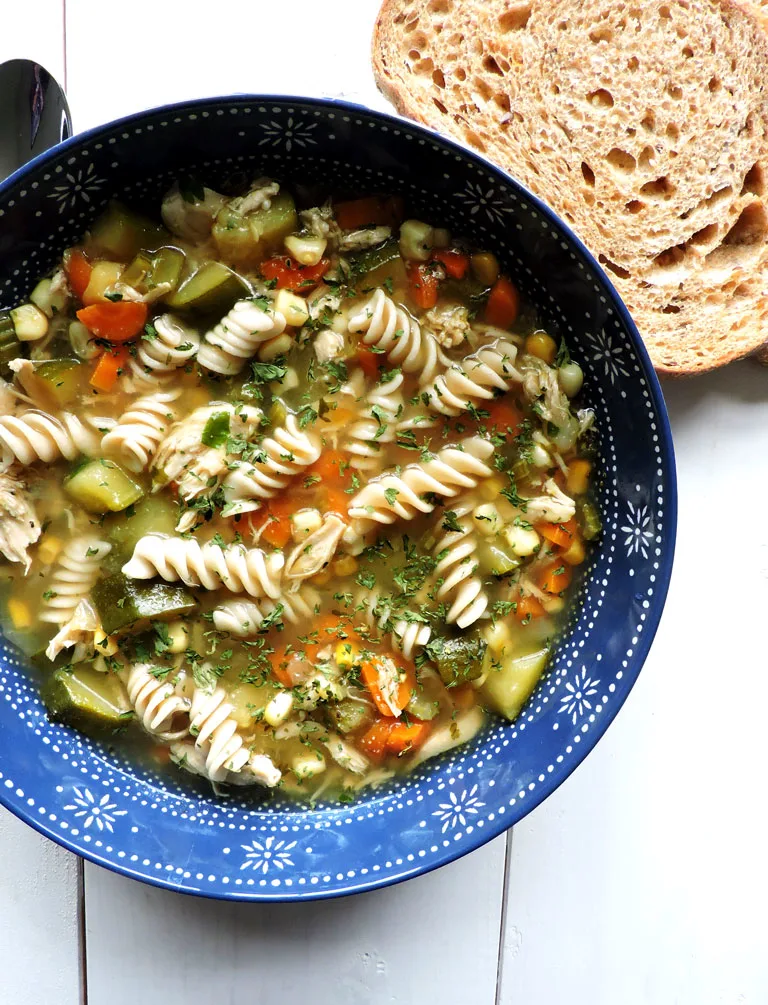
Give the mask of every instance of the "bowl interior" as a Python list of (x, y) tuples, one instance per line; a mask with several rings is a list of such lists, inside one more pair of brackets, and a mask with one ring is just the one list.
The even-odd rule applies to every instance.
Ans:
[(638, 674), (659, 621), (672, 565), (676, 502), (674, 463), (663, 398), (630, 320), (607, 280), (580, 243), (532, 196), (482, 159), (414, 125), (340, 102), (245, 97), (195, 102), (144, 113), (77, 137), (32, 163), (0, 187), (0, 305), (13, 306), (82, 233), (109, 198), (116, 197), (156, 215), (162, 194), (179, 173), (193, 174), (214, 188), (266, 174), (289, 183), (322, 183), (338, 193), (402, 192), (413, 212), (497, 252), (553, 334), (562, 333), (585, 372), (584, 402), (596, 409), (601, 445), (599, 496), (606, 531), (589, 561), (569, 623), (548, 674), (515, 725), (493, 721), (474, 743), (348, 805), (319, 805), (311, 812), (283, 799), (260, 800), (260, 793), (237, 793), (223, 802), (185, 777), (161, 776), (70, 730), (50, 723), (16, 651), (0, 644), (0, 800), (17, 814), (70, 849), (129, 875), (184, 891), (241, 899), (291, 899), (347, 893), (403, 879), (444, 863), (488, 840), (541, 802), (583, 759), (616, 714)]

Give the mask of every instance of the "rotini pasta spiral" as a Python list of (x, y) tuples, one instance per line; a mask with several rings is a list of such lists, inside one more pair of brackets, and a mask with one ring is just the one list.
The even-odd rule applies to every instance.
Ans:
[(0, 418), (0, 471), (6, 471), (16, 460), (24, 467), (40, 461), (52, 463), (64, 458), (72, 460), (80, 454), (91, 456), (98, 454), (103, 434), (91, 424), (96, 420), (88, 419), (86, 423), (72, 413), (64, 412), (56, 416), (40, 410), (33, 409), (16, 416), (4, 416)]
[(233, 706), (227, 700), (227, 693), (223, 688), (217, 688), (211, 693), (195, 687), (191, 703), (189, 732), (194, 738), (195, 746), (205, 754), (205, 764), (207, 777), (216, 782), (225, 782), (228, 772), (237, 773), (248, 763), (249, 752), (235, 720), (232, 716)]
[(403, 397), (400, 389), (404, 379), (400, 372), (384, 384), (378, 384), (366, 395), (364, 405), (364, 416), (350, 427), (345, 448), (352, 456), (351, 465), (360, 470), (369, 471), (379, 466), (382, 445), (393, 442), (398, 432), (397, 419), (403, 408)]
[(432, 511), (436, 504), (430, 496), (454, 497), (461, 490), (475, 487), (481, 479), (492, 475), (492, 468), (486, 463), (493, 451), (493, 444), (477, 436), (466, 438), (457, 445), (443, 448), (429, 460), (405, 467), (399, 475), (390, 471), (369, 482), (352, 498), (348, 514), (355, 522), (355, 531), (362, 535), (378, 524), (391, 524), (398, 518), (408, 520)]
[(506, 341), (499, 341), (493, 345), (484, 347), (448, 368), (423, 389), (423, 395), (430, 409), (447, 416), (455, 416), (484, 401), (492, 400), (496, 392), (507, 392), (514, 382), (521, 382), (522, 376), (514, 368), (517, 351), (516, 345)]
[(69, 621), (80, 601), (88, 595), (98, 576), (101, 561), (111, 550), (111, 545), (93, 535), (81, 535), (67, 543), (59, 556), (52, 573), (48, 588), (43, 596), (43, 607), (39, 614), (40, 621), (62, 625)]
[(147, 579), (159, 576), (169, 582), (179, 580), (190, 586), (213, 590), (224, 588), (235, 593), (246, 593), (254, 597), (269, 597), (273, 599), (279, 598), (284, 558), (280, 552), (267, 553), (258, 548), (247, 549), (241, 545), (221, 546), (212, 542), (202, 544), (192, 539), (151, 534), (138, 539), (132, 558), (121, 568), (124, 575), (137, 579)]
[(122, 672), (121, 676), (126, 686), (130, 703), (134, 709), (138, 720), (145, 731), (165, 741), (176, 740), (188, 734), (189, 726), (190, 700), (179, 692), (175, 682), (158, 679), (152, 672), (152, 668), (149, 664), (139, 663), (131, 666)]
[(471, 523), (467, 518), (468, 507), (456, 507), (456, 515), (461, 531), (448, 531), (437, 541), (433, 553), (438, 560), (433, 573), (438, 580), (437, 599), (451, 604), (446, 617), (446, 623), (456, 623), (460, 629), (467, 628), (485, 614), (489, 605), (489, 600), (480, 577), (476, 575), (477, 567), (473, 557), (477, 549), (477, 538)]
[(380, 634), (385, 632), (391, 623), (390, 642), (395, 650), (402, 652), (407, 659), (413, 660), (418, 651), (429, 642), (431, 635), (431, 627), (423, 622), (409, 621), (401, 617), (394, 620), (389, 606), (381, 601), (381, 594), (377, 591), (360, 592), (356, 599), (355, 611), (356, 617), (360, 619), (372, 629)]
[(445, 354), (434, 336), (422, 330), (418, 322), (392, 300), (379, 287), (360, 309), (350, 315), (348, 329), (351, 333), (362, 334), (364, 343), (382, 350), (393, 364), (401, 367), (405, 373), (418, 373), (420, 385), (432, 381), (441, 369), (450, 365), (450, 360)]
[(117, 460), (125, 467), (137, 473), (145, 470), (167, 432), (170, 424), (178, 418), (178, 412), (172, 403), (179, 397), (180, 390), (167, 391), (157, 391), (137, 399), (120, 417), (117, 424), (102, 440), (102, 450)]
[(285, 622), (296, 624), (311, 620), (319, 606), (320, 596), (311, 586), (305, 586), (295, 593), (284, 593), (276, 600), (265, 598), (255, 601), (250, 601), (237, 598), (221, 602), (213, 611), (213, 622), (216, 630), (245, 638), (257, 635), (265, 619), (277, 609), (279, 604), (282, 608), (280, 618)]
[(223, 488), (227, 502), (227, 514), (245, 513), (257, 509), (263, 500), (269, 498), (282, 491), (296, 474), (316, 461), (322, 450), (320, 438), (314, 433), (302, 431), (295, 416), (289, 414), (283, 426), (277, 428), (259, 444), (261, 457), (255, 461), (240, 461), (224, 480)]
[[(247, 785), (258, 784), (267, 787), (275, 787), (283, 776), (270, 757), (264, 754), (251, 753), (248, 761), (239, 772), (226, 772), (223, 782), (236, 785)], [(171, 760), (177, 765), (192, 773), (213, 780), (209, 774), (207, 752), (197, 746), (191, 740), (181, 740), (170, 745)]]
[(200, 338), (197, 332), (186, 326), (171, 314), (164, 314), (154, 319), (152, 323), (154, 331), (148, 330), (137, 343), (136, 356), (130, 358), (130, 374), (138, 385), (157, 385), (190, 360), (198, 351), (200, 344)]
[(197, 357), (198, 363), (206, 369), (224, 375), (232, 375), (238, 373), (255, 353), (258, 345), (282, 333), (286, 324), (283, 314), (270, 309), (264, 309), (252, 300), (241, 300), (236, 303), (229, 312), (214, 328), (207, 332)]

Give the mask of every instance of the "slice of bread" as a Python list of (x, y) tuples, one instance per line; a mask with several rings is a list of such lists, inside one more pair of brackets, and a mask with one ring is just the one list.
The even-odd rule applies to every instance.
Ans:
[(471, 0), (384, 0), (373, 35), (373, 65), (378, 85), (400, 112), (459, 138), (497, 162), (548, 203), (578, 233), (603, 264), (634, 317), (659, 372), (677, 375), (700, 373), (756, 351), (768, 337), (768, 83), (768, 42), (759, 22), (768, 23), (768, 0), (752, 9), (728, 0)]

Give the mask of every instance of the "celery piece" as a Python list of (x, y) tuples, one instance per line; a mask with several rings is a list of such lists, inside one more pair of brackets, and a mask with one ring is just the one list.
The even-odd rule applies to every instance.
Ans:
[(326, 712), (330, 725), (339, 732), (343, 734), (354, 732), (371, 721), (372, 716), (369, 708), (361, 702), (345, 699), (338, 703), (327, 707)]
[(201, 442), (206, 446), (213, 448), (219, 448), (225, 445), (230, 434), (230, 419), (231, 413), (228, 411), (220, 411), (212, 414), (208, 419), (201, 435)]
[(97, 251), (103, 255), (125, 261), (132, 259), (140, 250), (153, 250), (165, 243), (169, 236), (166, 230), (159, 224), (133, 211), (117, 201), (112, 201), (90, 229), (88, 237), (88, 251)]
[(430, 700), (426, 694), (413, 694), (410, 699), (406, 709), (407, 714), (422, 721), (430, 721), (437, 715), (439, 704), (436, 700)]
[(498, 577), (506, 576), (515, 571), (521, 564), (521, 559), (505, 544), (500, 543), (498, 539), (482, 539), (478, 544), (476, 555), (478, 566), (483, 573)]
[(500, 659), (495, 658), (490, 651), (486, 654), (485, 669), (489, 672), (481, 689), (481, 693), (489, 708), (511, 721), (517, 717), (521, 709), (530, 696), (546, 668), (550, 654), (548, 648), (543, 648), (529, 654), (512, 658), (503, 653)]
[(90, 461), (82, 466), (65, 480), (64, 485), (65, 493), (89, 511), (95, 513), (118, 512), (137, 502), (144, 496), (144, 488), (113, 461), (101, 458)]
[(91, 592), (91, 598), (105, 633), (112, 634), (130, 629), (140, 629), (153, 619), (167, 619), (189, 613), (197, 608), (197, 602), (193, 594), (184, 586), (159, 582), (150, 582), (133, 580), (118, 572), (110, 576), (98, 580)]
[(470, 637), (462, 637), (446, 638), (437, 636), (432, 638), (425, 648), (426, 655), (435, 665), (445, 686), (453, 686), (477, 679), (481, 676), (483, 660), (486, 652), (487, 645), (482, 639)]
[(590, 541), (599, 537), (602, 531), (602, 523), (599, 511), (595, 503), (588, 499), (580, 499), (577, 504), (578, 513), (583, 535), (585, 539)]
[(203, 264), (175, 291), (167, 296), (165, 303), (172, 309), (187, 310), (203, 313), (225, 314), (236, 301), (250, 295), (250, 290), (245, 280), (220, 262), (211, 261)]
[(72, 402), (85, 389), (86, 369), (81, 360), (65, 358), (46, 360), (38, 363), (33, 373), (25, 375), (23, 383), (26, 390), (35, 398), (42, 399), (46, 406), (51, 409), (61, 408)]
[(132, 718), (132, 710), (124, 689), (117, 677), (87, 667), (79, 666), (72, 670), (58, 669), (43, 683), (41, 695), (51, 718), (71, 726), (86, 733), (102, 734), (121, 726)]

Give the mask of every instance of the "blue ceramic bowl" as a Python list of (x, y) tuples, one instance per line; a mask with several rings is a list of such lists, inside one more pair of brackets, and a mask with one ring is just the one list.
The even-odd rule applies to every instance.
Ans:
[(308, 811), (282, 799), (260, 806), (237, 795), (223, 802), (180, 777), (158, 776), (66, 728), (50, 723), (23, 662), (9, 645), (0, 645), (0, 802), (52, 840), (97, 863), (156, 885), (207, 896), (246, 900), (294, 900), (332, 896), (375, 888), (427, 872), (479, 846), (522, 818), (565, 780), (601, 737), (625, 700), (642, 666), (660, 619), (672, 567), (676, 518), (676, 485), (670, 430), (660, 389), (633, 323), (602, 270), (576, 237), (542, 203), (483, 158), (404, 120), (334, 101), (241, 96), (192, 102), (145, 112), (75, 137), (34, 160), (0, 186), (0, 304), (12, 307), (83, 232), (108, 199), (115, 196), (156, 213), (163, 193), (179, 171), (192, 172), (213, 187), (226, 178), (267, 174), (286, 181), (319, 182), (365, 193), (378, 190), (404, 193), (413, 211), (495, 250), (551, 328), (564, 334), (586, 373), (584, 399), (596, 410), (601, 437), (600, 502), (606, 530), (591, 558), (572, 617), (550, 671), (514, 725), (493, 720), (473, 743), (350, 805), (323, 805)]

